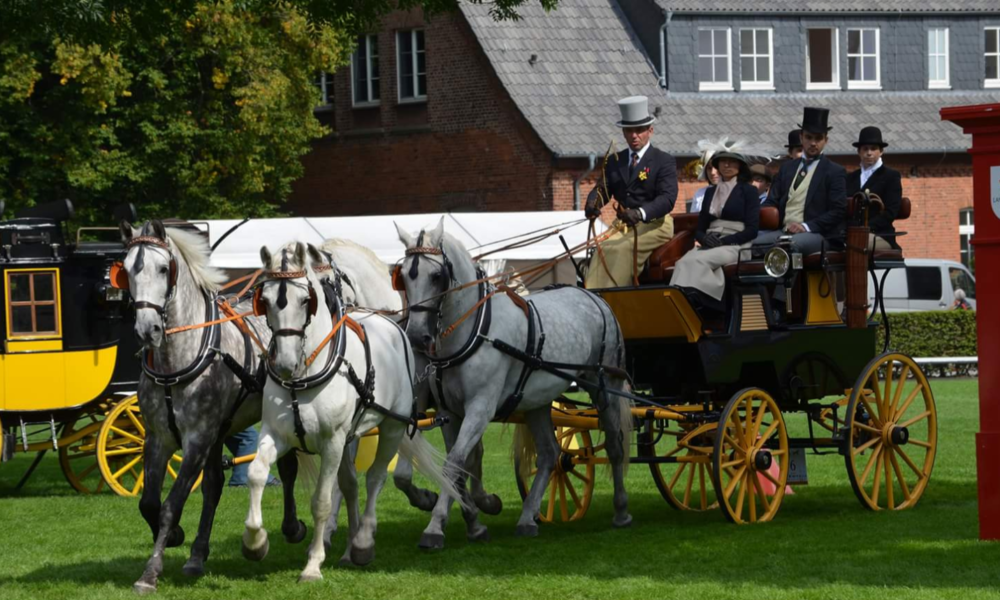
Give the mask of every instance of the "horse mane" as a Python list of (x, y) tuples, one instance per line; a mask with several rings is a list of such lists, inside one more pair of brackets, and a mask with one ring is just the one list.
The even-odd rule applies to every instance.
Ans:
[(386, 270), (386, 264), (369, 248), (350, 240), (342, 238), (329, 238), (322, 243), (321, 250), (334, 254), (338, 248), (344, 248), (356, 250), (371, 262), (371, 265), (381, 271)]
[(209, 265), (211, 250), (207, 241), (202, 235), (173, 227), (166, 227), (167, 235), (187, 265), (195, 284), (208, 291), (216, 291), (229, 279), (223, 271)]

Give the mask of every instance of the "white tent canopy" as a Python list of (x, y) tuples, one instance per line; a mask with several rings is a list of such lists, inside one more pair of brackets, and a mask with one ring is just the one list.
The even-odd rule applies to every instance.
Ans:
[[(382, 216), (260, 219), (247, 222), (225, 239), (213, 254), (212, 265), (223, 269), (255, 269), (260, 267), (260, 246), (267, 245), (272, 251), (291, 240), (319, 244), (330, 238), (348, 239), (370, 248), (387, 264), (393, 264), (403, 256), (404, 248), (398, 237), (394, 222), (410, 233), (435, 226), (443, 216), (445, 231), (459, 239), (474, 255), (506, 244), (498, 241), (540, 230), (546, 230), (565, 225), (561, 233), (571, 248), (586, 241), (588, 226), (585, 221), (571, 225), (584, 219), (583, 211), (549, 211), (544, 212), (476, 213), (440, 213)], [(552, 258), (565, 251), (557, 235), (525, 247), (506, 250), (490, 255), (490, 259), (510, 261), (541, 261)], [(212, 245), (240, 220), (207, 220)], [(598, 220), (598, 234), (605, 228)]]

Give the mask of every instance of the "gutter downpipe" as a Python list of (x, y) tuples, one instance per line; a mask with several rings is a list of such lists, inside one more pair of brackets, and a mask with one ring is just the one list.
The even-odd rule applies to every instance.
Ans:
[(665, 20), (660, 29), (659, 41), (660, 43), (660, 64), (659, 83), (660, 87), (665, 89), (667, 88), (666, 69), (666, 36), (668, 27), (673, 15), (673, 11), (664, 10), (663, 12)]
[(573, 186), (573, 210), (581, 210), (580, 193), (580, 184), (584, 178), (586, 178), (594, 169), (596, 165), (596, 155), (592, 153), (587, 156), (589, 162), (588, 169), (577, 178), (574, 179)]

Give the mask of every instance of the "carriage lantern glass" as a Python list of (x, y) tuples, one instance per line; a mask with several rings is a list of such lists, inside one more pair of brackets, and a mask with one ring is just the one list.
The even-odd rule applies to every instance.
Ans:
[(776, 247), (769, 250), (765, 256), (764, 263), (764, 267), (767, 274), (774, 278), (780, 278), (785, 276), (791, 267), (791, 261), (789, 253), (784, 248)]

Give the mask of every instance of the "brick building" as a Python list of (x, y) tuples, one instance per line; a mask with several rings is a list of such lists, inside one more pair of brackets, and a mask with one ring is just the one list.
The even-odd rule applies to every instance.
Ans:
[[(983, 0), (951, 0), (935, 3), (889, 0), (876, 4), (855, 0), (800, 2), (787, 0), (563, 0), (552, 14), (528, 3), (517, 23), (495, 23), (485, 6), (462, 4), (459, 12), (426, 19), (419, 10), (390, 14), (377, 32), (362, 37), (350, 67), (322, 79), (326, 104), (316, 112), (334, 131), (305, 158), (306, 176), (296, 184), (289, 208), (299, 215), (347, 215), (455, 211), (563, 210), (572, 209), (593, 185), (609, 142), (625, 147), (615, 123), (618, 97), (646, 94), (658, 119), (653, 143), (676, 156), (680, 168), (695, 160), (698, 140), (726, 135), (781, 149), (787, 132), (799, 122), (803, 105), (824, 106), (832, 109), (828, 155), (853, 171), (858, 161), (850, 144), (864, 125), (879, 125), (889, 145), (884, 161), (903, 173), (904, 193), (913, 201), (913, 215), (900, 242), (909, 255), (968, 260), (967, 243), (974, 231), (968, 142), (957, 127), (938, 119), (941, 106), (1000, 102), (1000, 4)], [(702, 183), (682, 180), (677, 212)]]

